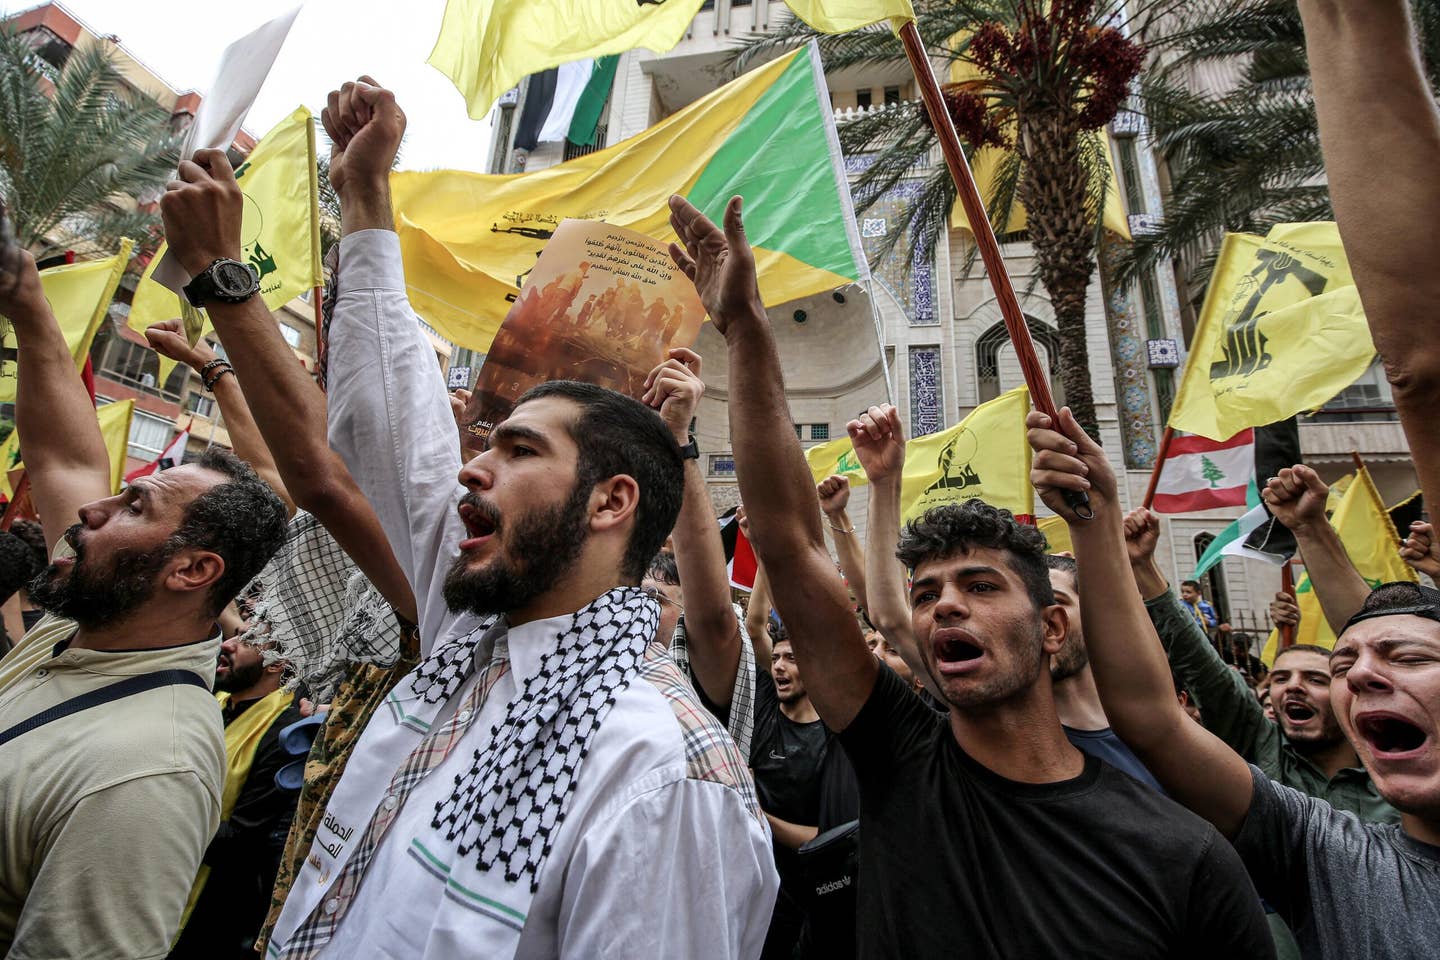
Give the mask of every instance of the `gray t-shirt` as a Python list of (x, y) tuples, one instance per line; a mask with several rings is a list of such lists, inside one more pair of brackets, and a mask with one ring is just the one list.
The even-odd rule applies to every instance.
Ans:
[(1259, 892), (1291, 926), (1306, 958), (1346, 959), (1431, 960), (1440, 955), (1440, 848), (1415, 840), (1393, 824), (1362, 823), (1354, 814), (1336, 810), (1325, 802), (1276, 783), (1253, 765), (1254, 795), (1244, 824), (1234, 842)]

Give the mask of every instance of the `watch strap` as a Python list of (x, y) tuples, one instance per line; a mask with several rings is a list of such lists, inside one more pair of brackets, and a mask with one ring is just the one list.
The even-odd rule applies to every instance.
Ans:
[(700, 456), (699, 448), (695, 436), (691, 433), (688, 443), (680, 447), (680, 452), (683, 460), (693, 459), (698, 460)]

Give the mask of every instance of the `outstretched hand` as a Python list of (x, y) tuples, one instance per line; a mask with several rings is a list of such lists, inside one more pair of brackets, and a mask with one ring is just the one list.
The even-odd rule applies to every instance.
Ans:
[(1032, 484), (1047, 506), (1072, 525), (1083, 521), (1065, 500), (1064, 491), (1087, 491), (1096, 518), (1102, 510), (1119, 510), (1118, 493), (1115, 475), (1102, 448), (1078, 424), (1068, 407), (1060, 409), (1058, 423), (1036, 409), (1027, 414), (1027, 439), (1034, 452), (1031, 473)]
[(202, 337), (193, 347), (189, 341), (181, 321), (178, 317), (149, 326), (144, 332), (145, 338), (156, 352), (168, 358), (187, 365), (198, 372), (204, 364), (216, 358), (216, 354)]
[(349, 186), (372, 186), (386, 183), (405, 131), (407, 117), (397, 104), (393, 93), (366, 75), (329, 93), (321, 118), (325, 132), (332, 142), (329, 177), (337, 192), (343, 194)]
[(899, 476), (904, 468), (906, 442), (903, 425), (896, 408), (891, 403), (871, 407), (857, 419), (849, 422), (846, 428), (858, 460), (872, 484)]
[(641, 401), (656, 410), (681, 446), (688, 442), (689, 429), (705, 387), (700, 375), (702, 360), (698, 354), (688, 348), (673, 348), (667, 352), (667, 358), (654, 368), (646, 378)]
[(1293, 467), (1282, 469), (1276, 477), (1269, 479), (1261, 493), (1262, 499), (1272, 514), (1290, 530), (1298, 532), (1306, 528), (1326, 523), (1325, 509), (1329, 489), (1312, 468), (1298, 463)]
[(680, 241), (670, 243), (669, 253), (676, 265), (692, 282), (710, 318), (722, 336), (726, 335), (733, 321), (766, 317), (760, 296), (753, 252), (745, 236), (741, 212), (742, 201), (739, 196), (732, 197), (725, 209), (723, 230), (684, 198), (675, 195), (670, 198), (670, 223)]

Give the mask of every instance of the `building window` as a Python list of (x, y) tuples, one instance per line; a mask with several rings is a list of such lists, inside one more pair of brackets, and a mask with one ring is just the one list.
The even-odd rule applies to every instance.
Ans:
[[(1009, 343), (1009, 336), (1003, 321), (994, 324), (981, 335), (976, 342), (976, 370), (978, 397), (981, 403), (997, 398), (1000, 393), (1000, 353), (1003, 347)], [(1063, 385), (1060, 378), (1060, 341), (1057, 331), (1033, 317), (1025, 315), (1032, 338), (1046, 353), (1052, 392), (1057, 408), (1064, 405)]]
[(185, 364), (176, 364), (162, 391), (155, 388), (155, 373), (156, 356), (151, 350), (133, 343), (118, 334), (112, 334), (108, 338), (97, 367), (98, 374), (136, 388), (177, 399), (190, 370)]
[(884, 101), (885, 105), (898, 104), (901, 99), (901, 92), (899, 86), (886, 86), (883, 91)]
[(735, 464), (733, 454), (726, 453), (724, 454), (713, 454), (709, 456), (709, 475), (719, 477), (735, 477)]
[(208, 419), (213, 419), (213, 413), (215, 405), (213, 397), (208, 397), (200, 393), (191, 393), (188, 398), (187, 409), (194, 415)]
[(1362, 375), (1323, 406), (1312, 418), (1318, 422), (1394, 421), (1398, 419), (1390, 384), (1385, 375), (1381, 361), (1377, 358)]
[(940, 351), (938, 347), (910, 348), (908, 356), (910, 395), (910, 420), (912, 438), (940, 431), (944, 427), (940, 360)]
[(807, 424), (797, 423), (794, 426), (797, 438), (803, 441), (826, 441), (830, 439), (830, 428), (828, 423), (811, 423)]
[(301, 343), (302, 335), (299, 330), (285, 323), (280, 323), (279, 326), (280, 331), (286, 343), (293, 349), (298, 349)]
[(869, 109), (872, 105), (872, 92), (869, 88), (857, 90), (856, 95), (857, 107), (861, 109)]
[(137, 409), (133, 412), (127, 453), (131, 457), (146, 461), (154, 461), (175, 437), (174, 424), (169, 420)]

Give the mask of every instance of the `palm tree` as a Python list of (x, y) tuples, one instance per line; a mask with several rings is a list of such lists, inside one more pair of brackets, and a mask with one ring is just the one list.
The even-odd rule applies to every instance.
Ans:
[[(1066, 398), (1080, 424), (1092, 435), (1098, 434), (1085, 332), (1085, 294), (1094, 272), (1110, 162), (1100, 133), (1118, 112), (1144, 62), (1145, 50), (1118, 27), (1127, 19), (1120, 0), (920, 0), (916, 5), (918, 32), (931, 43), (931, 57), (958, 66), (958, 79), (943, 86), (947, 104), (968, 152), (987, 146), (1005, 149), (988, 207), (992, 224), (1001, 238), (1020, 236), (1009, 224), (1012, 202), (1018, 199), (1027, 212), (1026, 232), (1034, 247), (1039, 280), (1051, 299), (1060, 341), (1060, 370)], [(874, 111), (840, 127), (841, 146), (847, 154), (873, 154), (873, 162), (855, 181), (856, 205), (864, 211), (901, 178), (909, 176), (935, 145), (935, 135), (921, 106), (912, 102)], [(817, 41), (828, 69), (906, 62), (900, 43), (887, 28), (878, 27), (841, 35), (822, 35), (794, 18), (770, 34), (750, 38), (737, 56), (738, 63), (812, 40)], [(943, 165), (929, 174), (897, 233), (908, 232), (913, 250), (929, 257), (941, 232), (947, 228), (956, 190)]]
[(178, 139), (172, 135), (168, 110), (127, 86), (103, 45), (73, 52), (58, 72), (39, 57), (25, 37), (0, 27), (0, 191), (12, 219), (18, 241), (39, 259), (71, 249), (84, 253), (113, 252), (121, 235), (135, 238), (143, 249), (158, 244), (159, 212), (135, 201), (158, 198), (176, 166)]
[[(1155, 56), (1139, 87), (1156, 148), (1169, 169), (1170, 184), (1163, 217), (1156, 232), (1138, 237), (1117, 261), (1117, 281), (1177, 259), (1185, 266), (1192, 300), (1203, 292), (1223, 232), (1265, 233), (1276, 223), (1333, 219), (1318, 134), (1300, 16), (1293, 0), (1211, 0), (1174, 17), (1174, 26), (1150, 44)], [(1412, 6), (1432, 87), (1440, 90), (1440, 0), (1413, 0)], [(1191, 78), (1201, 70), (1229, 71), (1234, 84), (1219, 93), (1196, 93)]]

